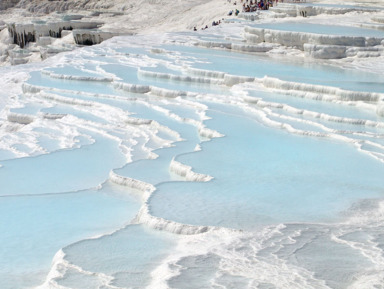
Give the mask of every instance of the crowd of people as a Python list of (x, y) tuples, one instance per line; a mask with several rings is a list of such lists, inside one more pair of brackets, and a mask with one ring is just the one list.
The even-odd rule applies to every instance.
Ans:
[[(242, 4), (242, 12), (253, 12), (259, 10), (267, 10), (275, 5), (277, 5), (279, 0), (239, 0)], [(227, 14), (230, 16), (234, 14), (237, 16), (238, 15), (240, 11), (237, 9), (235, 10), (236, 11), (232, 10)], [(231, 3), (232, 0), (226, 0), (230, 3)], [(237, 5), (237, 2), (235, 0), (234, 5)], [(279, 1), (284, 2), (284, 0)]]
[[(274, 1), (277, 6), (278, 0), (272, 1), (274, 0), (253, 0), (255, 1), (249, 0), (245, 0), (245, 3), (243, 3), (243, 12), (253, 12), (259, 10), (267, 10), (270, 8), (268, 7), (273, 7), (274, 3)], [(282, 2), (284, 1), (282, 0), (281, 0)]]

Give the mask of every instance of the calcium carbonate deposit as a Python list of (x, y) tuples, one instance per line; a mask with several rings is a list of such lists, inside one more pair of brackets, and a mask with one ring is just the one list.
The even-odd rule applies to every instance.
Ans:
[(67, 1), (1, 1), (0, 21), (0, 288), (73, 289), (163, 288), (354, 289), (384, 288), (384, 4), (380, 1), (327, 1), (303, 2), (274, 1), (268, 10), (245, 12), (250, 2), (221, 0), (203, 1)]

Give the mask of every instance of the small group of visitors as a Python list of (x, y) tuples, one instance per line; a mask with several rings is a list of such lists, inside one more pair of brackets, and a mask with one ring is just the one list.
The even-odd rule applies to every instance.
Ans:
[[(217, 26), (221, 24), (221, 20), (217, 20), (219, 21), (214, 21), (212, 22), (212, 26)], [(205, 25), (205, 27), (202, 27), (201, 30), (203, 30), (208, 29), (208, 25)], [(197, 31), (196, 25), (193, 29), (195, 31)]]
[(235, 16), (239, 16), (237, 15), (241, 12), (237, 9), (233, 10), (230, 10), (228, 14), (228, 16), (232, 16), (234, 13)]

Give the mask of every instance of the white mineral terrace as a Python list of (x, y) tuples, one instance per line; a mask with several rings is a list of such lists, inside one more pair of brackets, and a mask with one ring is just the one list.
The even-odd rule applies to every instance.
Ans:
[(167, 289), (213, 288), (232, 289), (363, 289), (382, 288), (384, 277), (384, 42), (384, 7), (382, 1), (279, 1), (267, 10), (243, 12), (245, 1), (211, 0), (172, 1), (168, 0), (69, 0), (65, 1), (7, 0), (0, 3), (0, 289), (122, 289), (126, 288)]

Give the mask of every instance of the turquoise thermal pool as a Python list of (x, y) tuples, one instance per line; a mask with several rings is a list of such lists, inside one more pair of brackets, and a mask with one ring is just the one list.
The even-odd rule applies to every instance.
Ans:
[[(55, 65), (47, 63), (32, 69), (3, 114), (5, 118), (1, 126), (0, 155), (0, 268), (1, 288), (311, 288), (357, 288), (367, 280), (377, 285), (383, 280), (384, 251), (384, 223), (382, 217), (384, 193), (384, 125), (382, 113), (384, 97), (382, 74), (296, 58), (198, 47), (177, 42), (184, 34), (170, 34), (168, 43), (142, 36), (116, 37), (99, 45), (60, 55)], [(11, 68), (0, 68), (0, 74), (12, 73)], [(204, 38), (223, 38), (218, 34)], [(286, 29), (298, 28), (287, 24)], [(305, 29), (316, 29), (309, 24)]]

